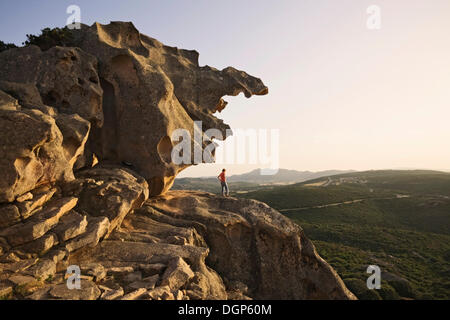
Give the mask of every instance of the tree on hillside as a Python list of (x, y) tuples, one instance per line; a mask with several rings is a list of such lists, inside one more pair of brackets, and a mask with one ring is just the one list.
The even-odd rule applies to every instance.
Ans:
[(49, 28), (45, 28), (41, 30), (41, 34), (36, 36), (37, 35), (26, 34), (27, 40), (22, 44), (26, 46), (32, 45), (36, 45), (40, 47), (44, 51), (49, 49), (55, 46), (73, 46), (74, 39), (71, 30), (66, 27), (62, 28), (55, 28), (51, 29)]
[(4, 43), (4, 42), (0, 40), (0, 52), (13, 48), (17, 48), (17, 46), (15, 44), (11, 43)]

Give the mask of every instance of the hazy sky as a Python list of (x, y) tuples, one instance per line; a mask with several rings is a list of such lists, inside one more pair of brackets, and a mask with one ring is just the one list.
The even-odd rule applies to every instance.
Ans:
[[(82, 22), (88, 24), (98, 21), (104, 23), (114, 20), (132, 21), (141, 32), (156, 38), (165, 44), (200, 51), (200, 64), (221, 68), (232, 66), (261, 78), (270, 89), (269, 95), (247, 99), (241, 96), (226, 99), (231, 103), (219, 116), (233, 128), (280, 129), (280, 167), (300, 170), (410, 168), (450, 169), (450, 0), (293, 0), (265, 1), (261, 0), (129, 1), (62, 1), (2, 1), (0, 5), (0, 40), (21, 44), (27, 33), (37, 33), (44, 27), (63, 26), (67, 20), (66, 7), (71, 4), (80, 5)], [(369, 30), (365, 24), (369, 16), (366, 11), (371, 4), (381, 7), (381, 30)], [(182, 175), (214, 175), (221, 165), (204, 165), (187, 169)], [(228, 167), (231, 174), (242, 173), (258, 166), (237, 165)]]

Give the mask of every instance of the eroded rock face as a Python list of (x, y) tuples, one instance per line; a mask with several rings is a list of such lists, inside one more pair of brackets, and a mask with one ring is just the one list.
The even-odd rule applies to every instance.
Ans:
[[(172, 191), (162, 196), (147, 199), (148, 189), (145, 179), (127, 169), (108, 164), (81, 171), (74, 180), (60, 184), (57, 189), (34, 190), (21, 202), (14, 202), (0, 208), (1, 214), (6, 213), (13, 218), (0, 229), (0, 286), (16, 298), (39, 299), (289, 299), (354, 299), (334, 270), (319, 257), (310, 241), (304, 236), (300, 228), (272, 208), (258, 201), (221, 197), (202, 192)], [(69, 265), (79, 265), (89, 291), (75, 293), (65, 290), (64, 274)]]
[[(18, 100), (23, 107), (38, 109), (53, 116), (55, 113), (76, 114), (97, 125), (101, 126), (103, 122), (102, 103), (102, 97), (103, 93), (99, 83), (96, 58), (78, 48), (71, 48), (55, 47), (43, 52), (36, 46), (30, 46), (5, 51), (0, 54), (0, 89), (6, 92)], [(50, 110), (52, 106), (56, 110)]]
[[(170, 140), (174, 130), (182, 128), (187, 129), (193, 138), (195, 120), (203, 121), (203, 129), (215, 128), (221, 131), (225, 138), (225, 130), (230, 127), (212, 115), (214, 112), (222, 110), (227, 103), (221, 98), (226, 95), (236, 95), (243, 91), (246, 97), (265, 94), (269, 91), (262, 81), (234, 68), (227, 68), (221, 71), (207, 66), (199, 67), (197, 52), (166, 46), (156, 40), (142, 34), (131, 23), (113, 22), (108, 25), (95, 24), (90, 27), (85, 26), (79, 31), (75, 31), (76, 45), (97, 58), (99, 62), (98, 74), (103, 91), (103, 112), (105, 121), (103, 127), (94, 127), (89, 145), (89, 152), (94, 152), (99, 159), (128, 163), (149, 182), (150, 195), (157, 195), (165, 192), (170, 188), (177, 173), (189, 165), (172, 163), (171, 154), (174, 142)], [(87, 159), (93, 158), (87, 153)]]
[[(71, 255), (86, 248), (94, 248), (121, 224), (126, 215), (142, 205), (148, 196), (148, 187), (145, 179), (127, 169), (110, 166), (100, 166), (79, 172), (76, 179), (68, 182), (60, 181), (57, 187), (41, 187), (32, 191), (8, 204), (0, 204), (0, 287), (13, 287), (16, 299), (30, 296), (30, 299), (95, 299), (100, 297), (100, 291), (91, 280), (98, 282), (103, 280), (106, 274), (102, 265), (89, 263), (81, 264), (89, 286), (89, 292), (75, 293), (64, 289), (66, 286), (63, 280), (68, 261)], [(17, 285), (23, 291), (18, 291)]]
[(131, 211), (140, 207), (148, 198), (148, 185), (145, 179), (144, 179), (130, 170), (109, 165), (100, 165), (90, 169), (83, 170), (77, 173), (77, 179), (63, 185), (63, 192), (68, 195), (75, 195), (80, 199), (76, 209), (81, 212), (86, 213), (93, 217), (100, 216), (105, 216), (109, 219), (110, 223), (108, 230), (109, 233), (121, 224), (126, 215)]
[(0, 174), (7, 178), (0, 182), (0, 202), (12, 201), (16, 197), (41, 185), (74, 179), (72, 169), (79, 158), (83, 155), (92, 124), (99, 127), (103, 124), (102, 99), (103, 93), (99, 83), (96, 58), (77, 48), (53, 47), (43, 53), (36, 45), (4, 51), (0, 56)]
[[(246, 97), (266, 94), (268, 90), (261, 80), (230, 67), (221, 71), (207, 66), (199, 67), (197, 52), (166, 46), (154, 39), (139, 33), (132, 23), (114, 22), (107, 25), (96, 23), (90, 27), (82, 25), (81, 30), (74, 30), (74, 47), (54, 47), (42, 52), (37, 46), (32, 46), (8, 50), (0, 53), (0, 89), (17, 99), (22, 107), (37, 110), (56, 119), (58, 125), (64, 136), (65, 149), (73, 155), (69, 164), (77, 169), (92, 166), (96, 160), (127, 164), (148, 181), (150, 195), (159, 195), (169, 190), (177, 173), (194, 163), (194, 151), (188, 163), (173, 163), (171, 155), (175, 143), (172, 139), (172, 133), (178, 129), (186, 129), (192, 137), (191, 152), (195, 146), (204, 149), (210, 142), (194, 142), (194, 131), (204, 135), (194, 125), (194, 121), (202, 121), (202, 130), (217, 129), (222, 133), (222, 137), (213, 137), (217, 139), (225, 139), (229, 126), (212, 114), (222, 110), (228, 104), (221, 98), (226, 95), (236, 95), (243, 92)], [(92, 127), (87, 144), (84, 140), (85, 135), (72, 133), (85, 130), (86, 124), (79, 125), (77, 117), (88, 120)], [(5, 102), (3, 108), (12, 108), (11, 102)]]
[[(0, 90), (0, 138), (0, 174), (2, 178), (0, 182), (0, 202), (11, 202), (16, 198), (41, 185), (53, 183), (59, 180), (69, 180), (73, 179), (72, 167), (76, 160), (82, 152), (90, 130), (90, 123), (78, 116), (56, 116), (56, 119), (36, 109), (30, 109), (22, 108), (15, 99)], [(65, 135), (61, 132), (61, 128)]]

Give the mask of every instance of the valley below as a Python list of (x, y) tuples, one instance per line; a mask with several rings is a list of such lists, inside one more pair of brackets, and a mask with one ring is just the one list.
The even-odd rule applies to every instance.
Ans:
[[(301, 227), (314, 244), (319, 253), (340, 275), (349, 289), (360, 299), (450, 299), (450, 174), (442, 172), (428, 171), (386, 171), (355, 172), (318, 178), (295, 184), (280, 186), (275, 185), (253, 186), (249, 192), (244, 182), (229, 182), (233, 196), (254, 199), (264, 202), (276, 209)], [(368, 265), (378, 265), (382, 272), (382, 286), (380, 290), (368, 290), (365, 281), (371, 275), (366, 272)], [(193, 189), (200, 187), (192, 184)]]

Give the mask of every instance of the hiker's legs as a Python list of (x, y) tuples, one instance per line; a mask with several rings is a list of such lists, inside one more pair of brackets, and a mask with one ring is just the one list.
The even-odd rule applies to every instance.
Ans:
[(229, 194), (229, 190), (228, 186), (226, 182), (224, 182), (224, 186), (226, 193), (227, 197)]
[(229, 191), (228, 186), (226, 182), (221, 182), (222, 190), (222, 196), (225, 196), (226, 193), (227, 197), (229, 195)]

